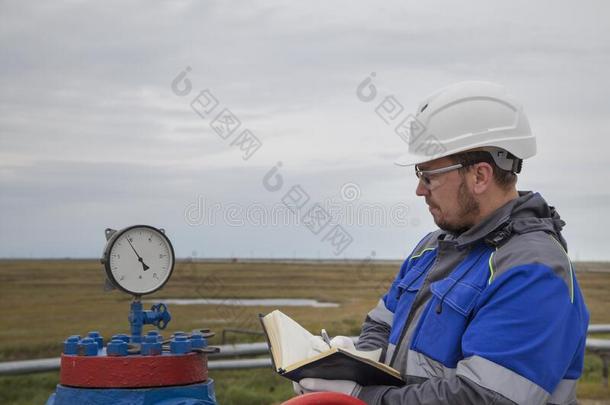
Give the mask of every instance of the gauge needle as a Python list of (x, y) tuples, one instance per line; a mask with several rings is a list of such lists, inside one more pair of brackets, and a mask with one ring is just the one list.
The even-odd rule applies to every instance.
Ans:
[(138, 258), (138, 261), (142, 264), (144, 272), (145, 271), (149, 269), (149, 266), (147, 266), (137, 252), (129, 239), (130, 238), (127, 238), (128, 242), (130, 245), (132, 249)]

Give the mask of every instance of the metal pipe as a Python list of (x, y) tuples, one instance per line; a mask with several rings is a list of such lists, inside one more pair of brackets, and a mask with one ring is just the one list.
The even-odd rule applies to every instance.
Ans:
[(593, 333), (610, 333), (610, 324), (591, 324), (593, 325), (589, 325), (587, 332), (588, 334)]
[(267, 343), (263, 342), (258, 342), (256, 343), (249, 343), (239, 344), (225, 345), (217, 346), (221, 349), (219, 353), (211, 354), (209, 355), (210, 359), (241, 356), (252, 355), (258, 355), (268, 353), (268, 347)]
[[(0, 375), (13, 375), (45, 372), (58, 370), (60, 366), (60, 358), (49, 358), (45, 359), (41, 359), (20, 361), (0, 362)], [(219, 346), (222, 352), (209, 355), (210, 359), (215, 359), (229, 357), (252, 355), (259, 355), (268, 353), (267, 343), (263, 342), (249, 343)], [(271, 367), (271, 360), (268, 358), (253, 358), (248, 359), (224, 360), (211, 360), (208, 364), (210, 370), (236, 369), (256, 368)], [(606, 353), (610, 353), (610, 340), (604, 339), (587, 339), (586, 349), (601, 356)], [(607, 330), (603, 327), (610, 326), (610, 325), (590, 325), (593, 326), (599, 326), (602, 328), (593, 328)]]
[(610, 340), (606, 339), (601, 339), (587, 338), (586, 341), (586, 349), (595, 352), (610, 352)]
[(20, 361), (2, 362), (0, 364), (0, 375), (12, 375), (45, 372), (58, 370), (60, 366), (60, 358), (48, 358), (46, 359), (41, 359)]
[(223, 370), (240, 369), (263, 368), (269, 368), (273, 365), (270, 358), (259, 358), (257, 359), (250, 359), (228, 360), (224, 360), (208, 361), (208, 370)]

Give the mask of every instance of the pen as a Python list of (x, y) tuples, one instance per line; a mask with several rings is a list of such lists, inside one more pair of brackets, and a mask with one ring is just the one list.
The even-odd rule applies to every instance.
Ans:
[(321, 336), (324, 342), (330, 347), (331, 347), (330, 337), (325, 329), (321, 329)]

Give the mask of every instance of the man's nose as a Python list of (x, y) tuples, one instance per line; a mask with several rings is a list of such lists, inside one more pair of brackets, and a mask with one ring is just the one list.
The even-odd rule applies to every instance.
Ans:
[(418, 182), (418, 184), (415, 191), (417, 196), (425, 196), (429, 195), (430, 191), (424, 186), (422, 181), (421, 178)]

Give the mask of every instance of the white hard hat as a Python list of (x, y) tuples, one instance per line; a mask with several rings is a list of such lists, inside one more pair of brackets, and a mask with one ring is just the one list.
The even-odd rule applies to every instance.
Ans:
[(420, 105), (414, 118), (409, 122), (408, 135), (408, 154), (399, 159), (396, 164), (402, 166), (411, 166), (472, 149), (488, 149), (501, 168), (510, 167), (514, 158), (515, 162), (534, 156), (536, 152), (536, 141), (530, 130), (529, 123), (520, 103), (508, 96), (505, 87), (489, 82), (473, 81), (455, 83), (440, 90), (425, 99)]

